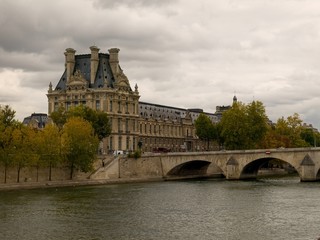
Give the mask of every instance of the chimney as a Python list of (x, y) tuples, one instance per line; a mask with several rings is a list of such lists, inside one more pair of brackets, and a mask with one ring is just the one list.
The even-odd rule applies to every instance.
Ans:
[(66, 62), (65, 66), (66, 64), (67, 76), (67, 82), (69, 82), (70, 78), (74, 71), (75, 61), (75, 52), (76, 52), (75, 50), (71, 48), (67, 48), (65, 53), (64, 54), (66, 58), (65, 59)]
[(94, 84), (95, 79), (97, 72), (99, 60), (99, 51), (100, 49), (95, 46), (91, 46), (90, 48), (91, 52), (91, 68), (90, 73), (91, 71), (90, 80), (91, 84)]
[(119, 61), (118, 54), (120, 50), (121, 49), (116, 48), (112, 48), (108, 50), (109, 52), (110, 57), (109, 58), (109, 63), (112, 70), (113, 75), (116, 76), (116, 75), (119, 71)]

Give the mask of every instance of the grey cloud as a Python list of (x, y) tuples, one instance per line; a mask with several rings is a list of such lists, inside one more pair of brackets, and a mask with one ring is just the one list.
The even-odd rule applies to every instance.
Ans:
[[(120, 47), (120, 64), (132, 85), (138, 83), (141, 96), (141, 100), (179, 107), (199, 107), (207, 111), (215, 111), (215, 105), (230, 105), (235, 91), (239, 101), (250, 102), (253, 98), (262, 100), (273, 118), (285, 113), (291, 114), (297, 111), (309, 121), (320, 123), (320, 115), (315, 111), (319, 88), (319, 44), (320, 37), (318, 30), (320, 4), (317, 0), (295, 1), (230, 1), (220, 0), (210, 1), (132, 0), (52, 1), (34, 0), (31, 6), (29, 1), (18, 0), (14, 1), (0, 1), (0, 27), (2, 31), (0, 37), (0, 81), (2, 102), (16, 102), (17, 111), (25, 113), (31, 109), (21, 105), (35, 106), (36, 111), (46, 112), (47, 104), (45, 96), (49, 82), (56, 84), (64, 70), (64, 50), (70, 46), (80, 54), (89, 53), (90, 45), (97, 45), (101, 52), (107, 52), (110, 47)], [(22, 69), (10, 82), (15, 81), (17, 85), (12, 87), (10, 94), (6, 93), (7, 73), (16, 71)], [(40, 98), (32, 100), (29, 93)]]
[(120, 6), (126, 6), (131, 8), (142, 7), (159, 7), (174, 3), (177, 0), (160, 0), (162, 1), (156, 0), (119, 0), (115, 1), (111, 0), (94, 0), (93, 2), (95, 7), (110, 8), (112, 8)]

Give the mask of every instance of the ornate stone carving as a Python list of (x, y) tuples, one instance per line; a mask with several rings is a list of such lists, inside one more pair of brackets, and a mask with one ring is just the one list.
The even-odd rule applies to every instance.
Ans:
[(88, 87), (88, 83), (79, 69), (77, 69), (74, 74), (70, 77), (70, 81), (67, 84), (67, 89), (70, 90), (84, 90)]
[(123, 72), (122, 70), (121, 72), (116, 75), (116, 80), (115, 87), (120, 90), (125, 91), (131, 91), (131, 88), (127, 77)]

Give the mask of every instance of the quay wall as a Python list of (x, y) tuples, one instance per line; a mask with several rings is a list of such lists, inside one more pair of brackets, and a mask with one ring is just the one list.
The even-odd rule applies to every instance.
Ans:
[[(41, 168), (33, 167), (25, 167), (20, 170), (19, 182), (49, 182), (49, 168), (45, 167), (39, 167)], [(70, 180), (70, 169), (67, 167), (51, 167), (51, 181), (65, 181)], [(17, 181), (18, 171), (16, 167), (8, 167), (6, 175), (6, 183), (16, 183)], [(89, 178), (91, 172), (86, 173), (79, 171), (75, 171), (73, 177), (74, 180), (84, 180)], [(0, 183), (4, 183), (5, 179), (5, 171), (4, 167), (0, 164)], [(101, 164), (101, 160), (97, 160), (94, 164), (94, 169), (98, 168)]]

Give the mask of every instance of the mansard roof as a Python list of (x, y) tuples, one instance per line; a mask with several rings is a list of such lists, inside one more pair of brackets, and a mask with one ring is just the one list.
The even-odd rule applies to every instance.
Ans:
[[(91, 54), (75, 55), (75, 65), (73, 75), (76, 71), (80, 71), (83, 76), (88, 83), (89, 88), (94, 88), (94, 89), (103, 87), (114, 88), (115, 79), (112, 73), (111, 68), (109, 64), (109, 54), (103, 53), (99, 53), (99, 60), (98, 67), (94, 82), (93, 84), (90, 83), (91, 69)], [(58, 83), (55, 90), (66, 90), (67, 86), (67, 73), (66, 68)]]
[(24, 126), (25, 125), (28, 125), (32, 123), (36, 124), (38, 128), (44, 128), (48, 122), (48, 115), (44, 113), (34, 113), (30, 115), (32, 116), (25, 117), (23, 121)]
[(196, 119), (197, 119), (201, 112), (205, 114), (210, 118), (212, 122), (217, 122), (218, 120), (216, 114), (203, 112), (203, 110), (198, 108), (192, 109), (187, 109), (168, 106), (150, 103), (144, 102), (139, 101), (139, 111), (140, 117), (144, 118), (176, 121), (181, 121), (179, 120), (184, 119), (187, 117), (191, 117), (193, 123)]

